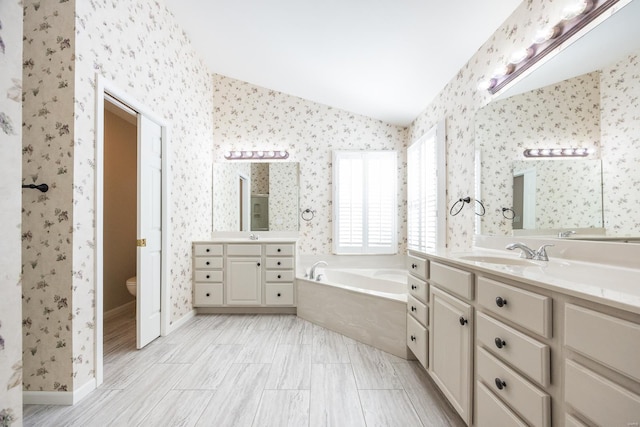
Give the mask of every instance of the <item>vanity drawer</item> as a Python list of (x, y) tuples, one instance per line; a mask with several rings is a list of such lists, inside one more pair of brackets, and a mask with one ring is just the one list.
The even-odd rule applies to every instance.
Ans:
[(195, 269), (221, 269), (223, 265), (223, 257), (195, 257)]
[(512, 426), (516, 427), (526, 427), (527, 425), (516, 415), (498, 398), (486, 387), (481, 382), (477, 382), (477, 407), (476, 422), (478, 427)]
[(512, 322), (546, 338), (552, 338), (552, 327), (551, 314), (552, 302), (551, 298), (482, 277), (477, 277), (477, 302), (490, 311)]
[(409, 272), (417, 277), (421, 278), (425, 280), (429, 277), (428, 272), (428, 261), (425, 259), (417, 257), (412, 255), (407, 255), (407, 268)]
[(477, 375), (489, 388), (512, 408), (532, 426), (550, 426), (550, 396), (542, 391), (504, 364), (491, 355), (485, 349), (477, 348)]
[(206, 283), (196, 283), (194, 287), (194, 306), (200, 306), (223, 305), (223, 285), (220, 283), (214, 283), (210, 284)]
[(195, 270), (195, 282), (223, 282), (223, 272), (218, 270), (212, 271), (203, 271)]
[(294, 304), (293, 288), (293, 284), (265, 284), (265, 301), (266, 305), (285, 305), (290, 306)]
[(427, 327), (428, 321), (428, 310), (427, 306), (411, 296), (412, 295), (407, 295), (407, 309), (410, 314), (423, 325)]
[(430, 282), (436, 284), (440, 287), (469, 300), (473, 299), (473, 274), (469, 272), (435, 262), (431, 262), (430, 271)]
[(478, 312), (476, 318), (477, 323), (476, 337), (479, 345), (483, 346), (499, 358), (505, 361), (544, 387), (548, 386), (550, 382), (550, 350), (548, 346), (482, 313)]
[(261, 256), (262, 252), (262, 246), (259, 244), (227, 244), (227, 255), (234, 256)]
[(605, 314), (571, 304), (565, 304), (565, 345), (611, 368), (636, 380), (640, 381), (640, 325)]
[(570, 405), (595, 424), (603, 426), (627, 426), (636, 425), (640, 419), (640, 396), (625, 389), (605, 378), (570, 360), (566, 360), (565, 367), (565, 402)]
[(292, 256), (294, 253), (294, 245), (290, 244), (267, 244), (266, 247), (266, 256)]
[(202, 256), (217, 255), (221, 256), (223, 253), (223, 244), (194, 244), (194, 251), (196, 256)]
[(266, 269), (294, 269), (294, 259), (290, 257), (285, 258), (266, 258)]
[(427, 368), (427, 360), (428, 333), (425, 327), (423, 326), (409, 314), (407, 314), (407, 338), (406, 336), (407, 345), (423, 367)]
[(572, 416), (568, 414), (565, 414), (565, 427), (588, 427), (583, 423)]
[(424, 281), (418, 279), (410, 274), (407, 280), (408, 286), (408, 290), (411, 295), (424, 303), (428, 303), (428, 284)]
[(293, 282), (293, 271), (289, 270), (285, 271), (266, 271), (266, 282)]

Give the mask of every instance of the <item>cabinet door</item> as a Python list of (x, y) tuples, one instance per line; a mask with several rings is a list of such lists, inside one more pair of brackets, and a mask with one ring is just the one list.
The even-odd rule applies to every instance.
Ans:
[(431, 303), (430, 322), (431, 326), (429, 352), (429, 372), (436, 383), (466, 423), (471, 425), (471, 400), (472, 392), (471, 373), (472, 351), (472, 306), (432, 286), (430, 291), (431, 297)]
[(261, 305), (262, 301), (261, 288), (262, 266), (260, 257), (244, 258), (229, 257), (227, 260), (227, 274), (225, 282), (227, 305)]

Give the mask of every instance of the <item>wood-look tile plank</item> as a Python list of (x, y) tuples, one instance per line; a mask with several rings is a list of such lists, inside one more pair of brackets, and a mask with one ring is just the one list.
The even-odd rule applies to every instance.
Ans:
[(314, 324), (303, 319), (296, 317), (294, 321), (287, 327), (283, 331), (280, 337), (279, 344), (313, 344), (314, 333), (322, 328)]
[(364, 344), (358, 343), (359, 344), (347, 346), (355, 377), (358, 389), (402, 389), (402, 385), (393, 366), (386, 357), (384, 352)]
[(314, 355), (313, 360), (314, 363), (349, 363), (350, 361), (347, 346), (343, 340), (343, 336), (332, 331), (324, 329), (316, 332), (313, 341), (313, 351)]
[(197, 362), (192, 364), (190, 368), (174, 387), (176, 389), (207, 390), (213, 390), (218, 388), (226, 374), (242, 348), (240, 345), (210, 345), (205, 351), (205, 353)]
[(398, 374), (400, 380), (420, 419), (425, 426), (442, 427), (448, 426), (463, 427), (466, 425), (437, 389), (435, 385), (428, 376), (426, 372), (417, 361), (410, 362), (394, 364), (394, 368)]
[(197, 426), (232, 426), (236, 427), (251, 426), (255, 416), (262, 394), (270, 366), (266, 364), (233, 364), (219, 387), (215, 392), (209, 403), (198, 421)]
[(313, 364), (312, 371), (310, 414), (310, 427), (339, 427), (348, 426), (352, 427), (365, 426), (365, 422), (360, 403), (354, 376), (350, 364)]
[(189, 390), (170, 390), (163, 398), (139, 424), (140, 427), (147, 426), (161, 426), (182, 427), (195, 426), (203, 411), (213, 395), (213, 391)]
[(193, 335), (190, 341), (183, 342), (176, 345), (167, 353), (166, 357), (161, 360), (161, 363), (195, 363), (205, 352), (206, 348), (212, 344), (220, 333), (219, 330), (202, 330), (194, 329), (199, 332)]
[(424, 427), (404, 390), (359, 390), (360, 399), (367, 427)]
[(269, 329), (261, 330), (257, 329), (249, 332), (246, 343), (243, 346), (236, 359), (235, 363), (270, 363), (273, 361), (278, 344), (279, 337), (281, 332), (279, 329)]
[(275, 357), (272, 363), (265, 389), (270, 389), (309, 390), (311, 382), (312, 345), (281, 345), (277, 347)]
[(300, 427), (309, 425), (309, 414), (310, 390), (264, 390), (252, 427)]

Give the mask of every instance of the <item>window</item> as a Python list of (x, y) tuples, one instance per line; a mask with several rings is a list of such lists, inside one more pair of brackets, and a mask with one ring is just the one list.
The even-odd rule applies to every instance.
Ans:
[(446, 175), (444, 167), (445, 163), (444, 152), (444, 122), (441, 122), (413, 144), (407, 150), (408, 184), (408, 199), (407, 203), (408, 215), (408, 249), (423, 252), (445, 247), (445, 222), (444, 211), (445, 179)]
[(333, 248), (335, 254), (397, 254), (397, 151), (377, 151), (373, 152), (357, 151), (333, 151), (333, 196), (334, 218)]

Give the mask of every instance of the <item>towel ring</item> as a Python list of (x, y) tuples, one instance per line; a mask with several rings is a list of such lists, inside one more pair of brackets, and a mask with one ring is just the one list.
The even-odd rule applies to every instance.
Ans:
[[(512, 220), (515, 218), (515, 211), (511, 208), (502, 207), (502, 214), (505, 219)], [(510, 214), (507, 213), (510, 212)]]
[(308, 208), (301, 212), (301, 218), (306, 221), (310, 221), (315, 217), (316, 211)]

